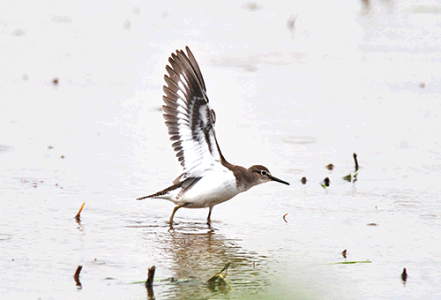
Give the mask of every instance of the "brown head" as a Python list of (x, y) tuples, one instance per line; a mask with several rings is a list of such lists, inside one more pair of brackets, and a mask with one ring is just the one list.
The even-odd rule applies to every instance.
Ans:
[(289, 185), (289, 183), (271, 175), (270, 171), (264, 166), (260, 165), (253, 165), (252, 167), (248, 168), (248, 170), (252, 175), (253, 173), (254, 181), (253, 179), (254, 183), (253, 185), (257, 185), (263, 183), (271, 181), (274, 181), (288, 185)]

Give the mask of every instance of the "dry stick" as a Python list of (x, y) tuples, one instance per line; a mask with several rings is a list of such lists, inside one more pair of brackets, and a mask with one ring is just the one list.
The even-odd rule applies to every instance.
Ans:
[(353, 155), (355, 163), (355, 170), (358, 171), (359, 167), (357, 159), (357, 155), (355, 152)]
[(74, 275), (74, 279), (76, 283), (76, 286), (81, 288), (82, 286), (82, 285), (79, 278), (80, 274), (81, 271), (83, 267), (80, 265), (79, 265), (76, 270), (76, 271)]
[(341, 254), (342, 254), (343, 258), (346, 259), (347, 257), (347, 249), (343, 250)]
[(155, 298), (153, 289), (153, 285), (155, 270), (155, 266), (150, 267), (152, 268), (148, 268), (148, 277), (145, 283), (145, 286), (147, 290), (147, 299), (150, 300), (154, 300)]
[(147, 288), (151, 288), (153, 284), (155, 272), (155, 266), (150, 267), (152, 268), (148, 268), (148, 277), (146, 282), (145, 285)]
[(75, 217), (75, 218), (78, 222), (80, 219), (80, 215), (84, 207), (85, 203), (83, 203), (80, 208), (78, 212)]
[(405, 284), (407, 280), (408, 275), (407, 272), (406, 268), (404, 268), (402, 273), (401, 276), (401, 277), (403, 284)]

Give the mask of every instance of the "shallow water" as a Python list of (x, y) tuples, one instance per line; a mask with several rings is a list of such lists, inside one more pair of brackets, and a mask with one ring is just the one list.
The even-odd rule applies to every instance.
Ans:
[[(1, 4), (2, 53), (0, 128), (1, 189), (0, 256), (2, 267), (0, 292), (5, 298), (54, 299), (66, 298), (189, 299), (439, 299), (441, 206), (437, 181), (441, 166), (439, 122), (440, 18), (438, 1), (429, 5), (403, 1), (338, 2), (316, 5), (276, 2), (213, 4), (204, 3), (180, 5), (170, 1), (159, 4), (132, 2), (105, 4), (98, 1), (94, 4), (75, 3), (68, 7), (44, 2), (34, 7), (20, 3)], [(217, 116), (216, 133), (223, 153), (230, 162), (246, 166), (263, 163), (276, 176), (291, 183), (290, 187), (275, 183), (267, 183), (214, 208), (212, 229), (204, 223), (208, 210), (180, 209), (176, 215), (173, 231), (166, 223), (174, 205), (162, 200), (136, 201), (137, 197), (165, 188), (177, 176), (177, 163), (167, 137), (160, 110), (164, 68), (170, 52), (189, 44), (199, 63), (207, 83), (210, 100)], [(205, 282), (227, 264), (231, 262), (227, 277), (232, 290), (212, 289)], [(147, 268), (156, 265), (156, 276), (152, 294), (137, 282), (146, 278)], [(354, 172), (353, 152), (357, 153), (360, 169), (355, 183), (341, 178)], [(76, 286), (73, 276), (78, 264), (84, 266), (80, 275), (81, 287)], [(82, 203), (86, 203), (79, 222), (73, 219)], [(371, 263), (330, 264), (336, 262), (367, 260)], [(332, 181), (329, 188), (320, 186), (326, 176)], [(404, 267), (409, 275), (405, 283), (400, 277)], [(299, 180), (305, 176), (308, 181), (304, 186)], [(340, 253), (347, 248), (347, 259)], [(332, 162), (334, 170), (324, 168)], [(295, 18), (293, 29), (287, 26)]]

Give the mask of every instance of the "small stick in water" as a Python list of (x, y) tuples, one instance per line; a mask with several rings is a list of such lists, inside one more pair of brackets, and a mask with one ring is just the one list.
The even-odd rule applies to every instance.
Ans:
[(148, 268), (148, 277), (146, 281), (145, 285), (147, 288), (151, 288), (153, 284), (155, 272), (155, 266), (150, 267), (152, 268)]
[(155, 298), (153, 288), (153, 284), (155, 272), (155, 266), (150, 267), (152, 268), (148, 268), (148, 277), (145, 283), (145, 286), (147, 290), (147, 299), (150, 300), (154, 300)]
[(355, 170), (358, 171), (359, 167), (357, 159), (357, 155), (355, 152), (353, 155), (355, 163)]
[(75, 217), (76, 220), (79, 221), (80, 221), (80, 215), (84, 207), (85, 203), (83, 203), (80, 208), (78, 212)]
[(284, 223), (288, 223), (286, 219), (286, 216), (289, 214), (287, 213), (283, 215), (283, 220), (286, 222)]
[(406, 268), (404, 268), (402, 273), (401, 276), (401, 278), (404, 286), (406, 284), (407, 278), (408, 276)]
[(341, 254), (342, 254), (343, 258), (346, 259), (347, 257), (347, 249), (343, 250)]
[(78, 288), (82, 288), (82, 285), (79, 278), (80, 274), (81, 271), (83, 267), (80, 265), (79, 265), (76, 270), (76, 271), (74, 275), (74, 279), (76, 283), (76, 285)]

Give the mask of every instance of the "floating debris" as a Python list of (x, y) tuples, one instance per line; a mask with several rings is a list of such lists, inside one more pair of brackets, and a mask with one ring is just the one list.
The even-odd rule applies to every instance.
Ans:
[(359, 166), (357, 158), (357, 154), (355, 153), (353, 153), (353, 157), (355, 162), (355, 172), (351, 174), (345, 175), (347, 176), (342, 177), (342, 179), (351, 182), (355, 182), (357, 180), (357, 176), (359, 171)]
[(297, 15), (291, 15), (287, 21), (287, 28), (293, 33), (295, 29), (295, 24), (297, 17)]
[(302, 184), (306, 184), (307, 180), (306, 177), (302, 177), (301, 182)]
[(284, 223), (288, 223), (286, 219), (286, 216), (289, 214), (287, 213), (283, 215), (283, 220), (286, 222)]
[(404, 286), (406, 284), (407, 278), (408, 276), (406, 268), (404, 268), (402, 273), (401, 276), (401, 278)]
[(63, 159), (66, 157), (63, 155), (62, 154), (60, 158)]
[(55, 77), (52, 81), (52, 82), (56, 87), (59, 83), (59, 79)]
[(333, 170), (334, 169), (334, 165), (330, 163), (331, 164), (329, 164), (325, 167), (329, 170)]
[(326, 177), (321, 185), (322, 185), (323, 188), (329, 187), (330, 185), (330, 179), (327, 177)]
[(155, 266), (151, 266), (153, 267), (148, 268), (148, 275), (147, 279), (145, 283), (145, 285), (148, 289), (149, 287), (151, 288), (153, 284), (155, 272)]
[(356, 172), (353, 173), (355, 174), (351, 174), (344, 176), (346, 177), (342, 177), (344, 181), (345, 180), (350, 182), (354, 182), (357, 181), (357, 177), (358, 171)]
[[(343, 180), (351, 182), (352, 180), (353, 175), (351, 174), (349, 174), (341, 178), (343, 179)], [(355, 173), (354, 173), (355, 175), (357, 174)]]
[(355, 182), (357, 179), (358, 171), (354, 172), (353, 174), (349, 174), (341, 178), (344, 180), (351, 182)]
[(82, 288), (82, 285), (79, 278), (80, 274), (81, 271), (83, 267), (80, 265), (79, 265), (76, 270), (74, 276), (73, 276), (77, 287), (80, 289)]
[(321, 186), (325, 189), (330, 186), (330, 179), (327, 177), (326, 177), (321, 184)]
[[(232, 262), (228, 262), (221, 271), (216, 274), (211, 278), (207, 281), (208, 286), (211, 290), (218, 291), (226, 291), (231, 290), (231, 286), (225, 278), (227, 275), (227, 270)], [(220, 274), (224, 271), (225, 271), (225, 275)]]
[(366, 225), (371, 226), (378, 226), (378, 224), (376, 223), (369, 223)]
[(421, 82), (419, 85), (420, 88), (425, 88), (425, 86), (426, 86), (424, 82)]
[(365, 263), (369, 263), (373, 262), (369, 260), (365, 260), (363, 261), (348, 261), (338, 262), (328, 263), (328, 265), (339, 264), (350, 264)]
[(346, 249), (341, 252), (343, 253), (341, 253), (344, 259), (347, 259), (347, 249)]
[(263, 8), (261, 7), (263, 6), (261, 6), (255, 2), (251, 2), (253, 1), (247, 3), (241, 6), (243, 7), (243, 8), (248, 10), (251, 11), (256, 11)]
[(80, 208), (78, 212), (75, 217), (76, 220), (79, 221), (80, 221), (80, 215), (84, 207), (85, 203), (83, 203)]

